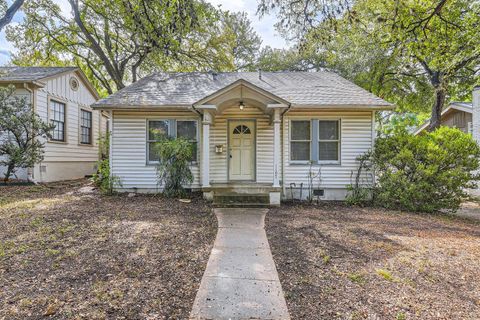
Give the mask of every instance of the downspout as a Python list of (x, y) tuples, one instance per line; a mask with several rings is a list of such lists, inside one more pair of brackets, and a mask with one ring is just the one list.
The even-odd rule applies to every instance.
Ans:
[(282, 152), (281, 153), (281, 162), (282, 174), (281, 172), (282, 180), (282, 192), (285, 197), (286, 195), (285, 175), (285, 159), (284, 152), (285, 146), (284, 135), (285, 137), (284, 129), (285, 131), (284, 124), (284, 115), (291, 110), (291, 104), (290, 102), (287, 109), (282, 112), (280, 116), (282, 125), (281, 127), (282, 131), (281, 148)]
[[(31, 100), (30, 98), (32, 108), (32, 112), (35, 113), (36, 111), (36, 103), (35, 90), (29, 88), (28, 83), (24, 83), (23, 85), (24, 87), (30, 94)], [(27, 180), (35, 183), (34, 176), (34, 168), (28, 168), (27, 171)]]

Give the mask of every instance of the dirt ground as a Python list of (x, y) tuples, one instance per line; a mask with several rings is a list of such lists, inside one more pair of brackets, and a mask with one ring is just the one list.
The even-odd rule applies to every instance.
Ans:
[(267, 233), (292, 319), (480, 319), (480, 222), (451, 216), (432, 216), (397, 212), (368, 208), (351, 208), (338, 204), (314, 206), (285, 205), (277, 209), (271, 209), (267, 216)]
[(208, 205), (196, 197), (190, 204), (155, 196), (103, 196), (85, 186), (89, 181), (77, 181), (36, 186), (12, 186), (0, 188), (0, 319), (38, 319), (42, 318), (63, 319), (181, 319), (187, 318), (207, 262), (216, 232), (216, 221)]

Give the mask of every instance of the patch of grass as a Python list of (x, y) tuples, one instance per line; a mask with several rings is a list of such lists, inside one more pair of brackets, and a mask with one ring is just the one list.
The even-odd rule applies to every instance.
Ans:
[(328, 264), (331, 260), (331, 257), (328, 255), (324, 255), (322, 259), (324, 263), (324, 264)]
[(396, 320), (406, 320), (406, 316), (405, 313), (401, 312), (398, 312), (396, 316)]
[(366, 282), (365, 276), (359, 273), (348, 273), (347, 276), (349, 280), (355, 283), (362, 284)]
[(53, 249), (49, 248), (47, 248), (46, 251), (47, 255), (51, 256), (55, 256), (59, 254), (60, 254), (60, 250)]
[(390, 271), (383, 269), (377, 269), (376, 272), (379, 276), (383, 277), (385, 280), (390, 281), (394, 281), (394, 278)]

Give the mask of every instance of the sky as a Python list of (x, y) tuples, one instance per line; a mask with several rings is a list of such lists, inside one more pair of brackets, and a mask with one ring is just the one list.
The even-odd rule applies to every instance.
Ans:
[[(276, 20), (275, 15), (270, 15), (260, 18), (256, 15), (257, 4), (257, 0), (205, 0), (216, 6), (220, 6), (224, 10), (228, 10), (233, 12), (246, 11), (249, 17), (252, 22), (252, 26), (261, 37), (263, 42), (262, 46), (270, 46), (274, 48), (283, 48), (288, 46), (284, 39), (276, 31), (274, 27)], [(3, 30), (0, 34), (0, 65), (9, 64), (11, 52), (15, 52), (15, 47), (5, 39), (5, 31)], [(61, 7), (63, 12), (68, 16), (70, 13), (70, 8), (67, 0), (53, 0)], [(23, 19), (23, 15), (21, 12), (17, 12), (11, 24), (19, 23)], [(10, 3), (12, 1), (6, 1)]]

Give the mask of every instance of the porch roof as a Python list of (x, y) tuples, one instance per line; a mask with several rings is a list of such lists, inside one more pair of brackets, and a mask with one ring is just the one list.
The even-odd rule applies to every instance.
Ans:
[(372, 107), (380, 109), (391, 109), (393, 105), (376, 96), (334, 73), (322, 71), (323, 72), (242, 72), (220, 73), (202, 73), (198, 72), (186, 73), (156, 73), (146, 77), (94, 104), (97, 109), (120, 108), (183, 107), (189, 108), (193, 105), (216, 93), (240, 80), (243, 80), (274, 96), (279, 98), (293, 106), (309, 108), (318, 106), (359, 107)]

